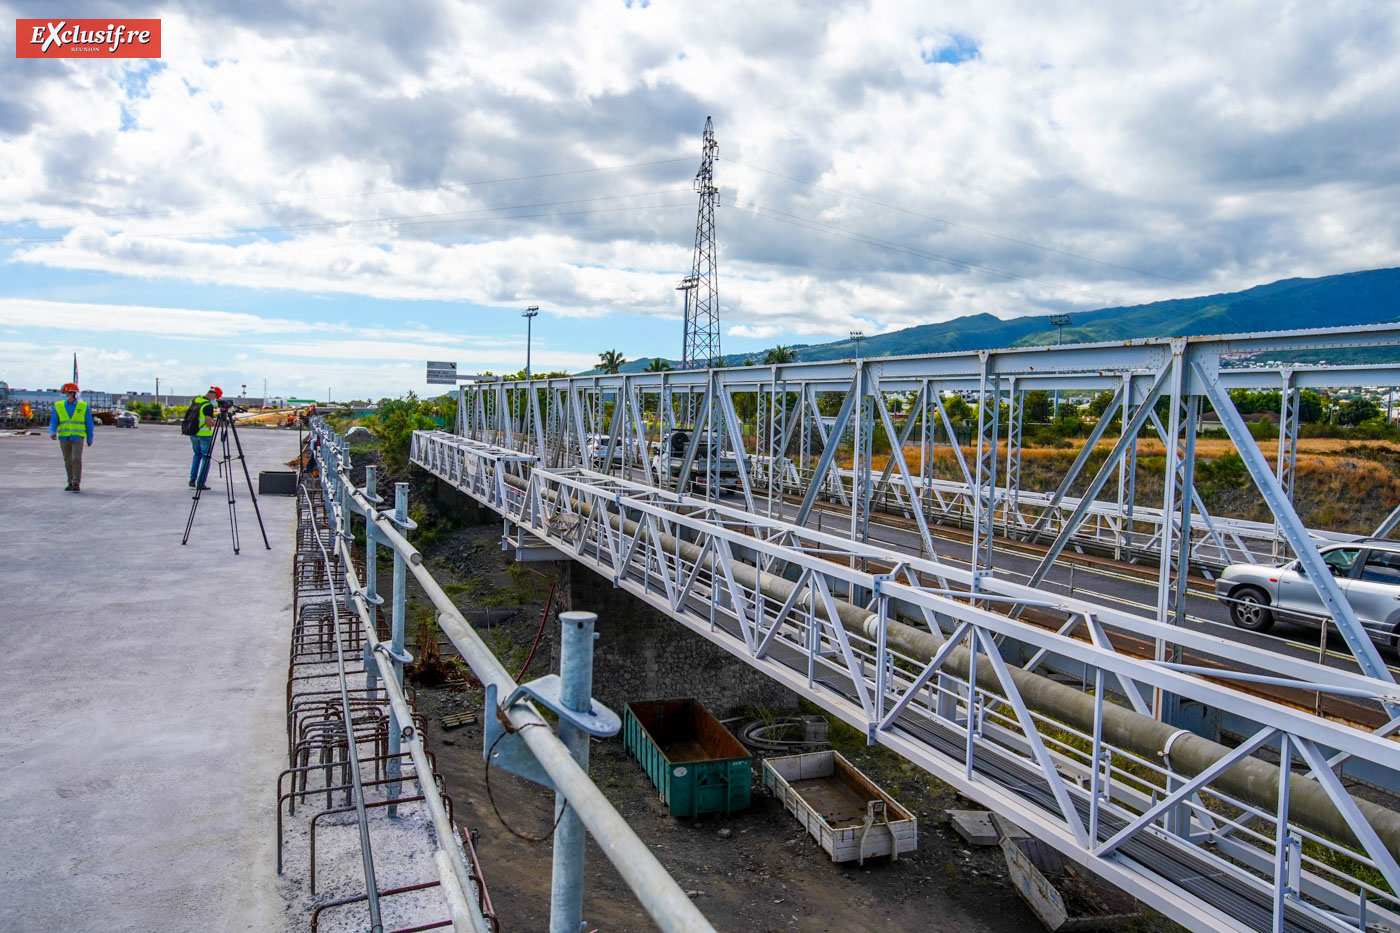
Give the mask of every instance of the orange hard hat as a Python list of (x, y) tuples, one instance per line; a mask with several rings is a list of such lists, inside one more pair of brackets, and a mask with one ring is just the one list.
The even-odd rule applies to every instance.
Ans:
[(75, 383), (69, 382), (62, 385), (61, 391), (66, 392), (72, 391), (73, 392), (79, 392), (79, 387)]
[(221, 398), (223, 394), (222, 389), (216, 386), (210, 386), (209, 392), (217, 398)]

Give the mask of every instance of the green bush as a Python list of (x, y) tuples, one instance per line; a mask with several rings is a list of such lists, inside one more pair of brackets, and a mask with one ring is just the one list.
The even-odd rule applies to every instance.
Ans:
[[(439, 402), (435, 400), (422, 400), (410, 391), (403, 399), (381, 399), (375, 413), (364, 418), (362, 423), (379, 438), (386, 465), (392, 470), (400, 472), (407, 468), (412, 436), (414, 430), (430, 430), (436, 427), (435, 417), (442, 415)], [(451, 411), (455, 416), (455, 400)]]

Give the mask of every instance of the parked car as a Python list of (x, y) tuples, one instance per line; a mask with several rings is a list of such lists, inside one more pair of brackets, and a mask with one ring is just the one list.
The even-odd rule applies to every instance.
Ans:
[[(609, 435), (591, 434), (586, 436), (585, 447), (588, 458), (595, 467), (602, 467), (608, 449)], [(622, 444), (620, 439), (614, 449), (611, 464), (620, 466), (624, 461)]]
[[(1230, 615), (1236, 627), (1266, 633), (1278, 619), (1318, 626), (1328, 617), (1316, 589), (1297, 559), (1280, 566), (1257, 564), (1232, 564), (1216, 580), (1216, 594), (1229, 604)], [(1373, 641), (1394, 646), (1400, 633), (1400, 542), (1365, 539), (1321, 548), (1320, 555)]]
[[(732, 454), (722, 453), (712, 462), (711, 439), (703, 435), (699, 440), (692, 466), (690, 485), (693, 489), (704, 490), (709, 474), (717, 470), (716, 482), (720, 489), (736, 489), (740, 487), (740, 477), (737, 459)], [(653, 457), (653, 465), (662, 476), (669, 476), (673, 482), (678, 480), (691, 439), (692, 429), (673, 429)]]
[(115, 426), (123, 428), (136, 428), (139, 421), (138, 417), (135, 412), (129, 411), (122, 411), (116, 415), (115, 422)]

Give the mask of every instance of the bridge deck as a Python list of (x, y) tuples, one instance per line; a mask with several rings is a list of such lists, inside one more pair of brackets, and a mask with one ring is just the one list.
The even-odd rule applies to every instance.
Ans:
[[(217, 473), (200, 505), (190, 543), (179, 545), (190, 502), (187, 480), (190, 445), (173, 427), (149, 426), (128, 430), (98, 427), (95, 445), (86, 451), (82, 494), (67, 494), (57, 444), (46, 436), (0, 437), (0, 536), (4, 584), (0, 607), (6, 650), (0, 663), (0, 700), (8, 720), (0, 738), (0, 810), (8, 832), (0, 863), (0, 928), (7, 930), (281, 930), (285, 924), (275, 876), (273, 788), (283, 761), (283, 715), (294, 508), (289, 496), (259, 499), (273, 550), (264, 550), (241, 471), (236, 476), (243, 553), (232, 555), (226, 502)], [(241, 436), (253, 476), (295, 455), (296, 434), (248, 429)]]

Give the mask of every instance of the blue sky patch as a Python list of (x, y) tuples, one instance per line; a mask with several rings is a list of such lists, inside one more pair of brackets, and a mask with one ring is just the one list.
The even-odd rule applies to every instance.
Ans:
[(123, 69), (121, 80), (122, 89), (128, 99), (146, 98), (150, 96), (147, 87), (150, 78), (164, 70), (167, 66), (163, 62), (154, 60), (144, 60), (132, 66)]
[(956, 64), (975, 59), (980, 58), (980, 49), (976, 42), (969, 37), (958, 35), (952, 35), (945, 43), (940, 46), (932, 48), (927, 47), (921, 51), (921, 56), (924, 62), (931, 64), (935, 63)]

